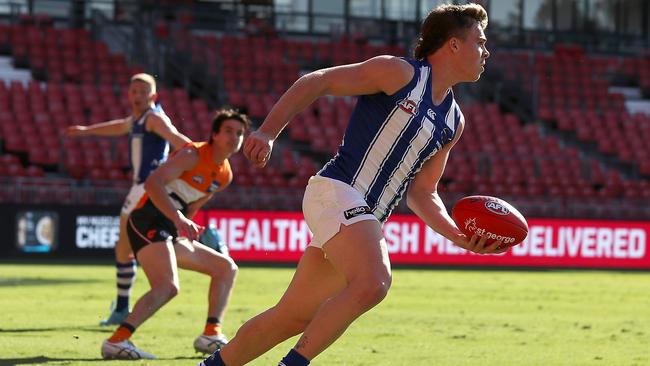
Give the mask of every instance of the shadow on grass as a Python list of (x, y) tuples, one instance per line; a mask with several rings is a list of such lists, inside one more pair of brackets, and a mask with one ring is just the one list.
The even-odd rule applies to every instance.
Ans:
[(78, 358), (53, 358), (45, 356), (35, 356), (31, 357), (8, 359), (0, 358), (0, 366), (26, 365), (35, 364), (42, 364), (50, 362), (59, 362), (66, 361), (64, 362), (81, 361), (85, 362), (90, 361), (104, 361), (100, 358), (90, 358), (86, 359)]
[(42, 333), (40, 332), (65, 331), (80, 331), (99, 332), (110, 333), (114, 331), (113, 327), (86, 326), (85, 326), (65, 326), (61, 327), (54, 327), (32, 328), (14, 328), (12, 329), (0, 328), (0, 333), (26, 333), (35, 332)]
[(0, 277), (0, 287), (25, 286), (52, 285), (70, 284), (93, 283), (101, 282), (103, 281), (91, 279), (61, 279), (51, 278), (9, 277)]
[[(16, 358), (10, 359), (0, 358), (0, 366), (16, 366), (21, 365), (44, 364), (51, 362), (64, 362), (68, 363), (73, 362), (106, 362), (101, 357), (93, 358), (61, 358), (42, 356), (43, 355), (39, 356), (20, 358)], [(164, 358), (157, 358), (156, 360), (160, 361), (167, 360), (196, 360), (204, 358), (200, 357), (178, 356), (180, 357)]]

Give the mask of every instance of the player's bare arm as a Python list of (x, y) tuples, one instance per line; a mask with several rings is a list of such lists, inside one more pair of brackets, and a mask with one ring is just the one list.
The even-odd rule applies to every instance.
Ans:
[(466, 237), (461, 232), (447, 213), (446, 209), (437, 191), (439, 182), (443, 174), (452, 146), (460, 138), (464, 125), (462, 119), (458, 127), (454, 140), (448, 144), (426, 161), (409, 186), (407, 196), (407, 203), (409, 208), (415, 213), (431, 228), (455, 243), (462, 243), (466, 241)]
[(413, 78), (414, 70), (409, 63), (397, 57), (391, 56), (378, 56), (360, 63), (339, 66), (318, 70), (301, 77), (291, 86), (274, 106), (258, 131), (253, 132), (246, 140), (243, 151), (246, 157), (259, 166), (264, 166), (272, 149), (273, 142), (291, 119), (320, 97), (324, 95), (344, 96), (373, 94), (383, 92), (390, 95), (396, 92), (407, 84)]
[(119, 136), (128, 134), (131, 128), (133, 119), (129, 116), (123, 118), (99, 123), (88, 126), (77, 125), (71, 126), (67, 128), (65, 134), (69, 137), (92, 136)]
[(344, 96), (372, 94), (382, 92), (391, 95), (406, 85), (411, 79), (414, 73), (413, 69), (405, 60), (392, 56), (378, 56), (360, 63), (344, 65), (318, 70), (303, 76), (296, 81), (279, 100), (270, 112), (260, 130), (268, 134), (275, 139), (290, 119), (320, 97), (324, 95)]
[(181, 148), (191, 141), (188, 137), (178, 131), (176, 127), (173, 125), (168, 117), (157, 114), (151, 114), (147, 117), (146, 124), (146, 130), (154, 132), (169, 142), (174, 150), (177, 150)]
[(189, 219), (179, 210), (174, 205), (164, 186), (171, 181), (181, 176), (184, 171), (191, 170), (198, 162), (198, 152), (192, 148), (185, 148), (175, 155), (149, 175), (145, 183), (145, 188), (150, 198), (157, 208), (168, 218), (174, 223), (180, 235), (186, 236), (190, 239), (195, 239), (202, 229), (201, 227)]
[(410, 184), (407, 197), (408, 207), (415, 213), (431, 228), (464, 249), (479, 253), (494, 253), (499, 245), (494, 244), (485, 248), (486, 238), (479, 238), (475, 235), (469, 238), (460, 231), (447, 212), (445, 205), (438, 193), (438, 184), (443, 174), (451, 150), (460, 138), (464, 128), (465, 122), (462, 116), (455, 137), (452, 141), (435, 154), (426, 162)]
[(214, 192), (188, 205), (185, 216), (190, 219), (193, 219), (196, 214), (200, 209), (202, 207), (214, 196)]
[(190, 219), (194, 219), (193, 218), (201, 207), (203, 207), (214, 195), (214, 194), (219, 192), (223, 190), (229, 186), (232, 181), (232, 174), (228, 182), (220, 186), (217, 190), (210, 194), (188, 205), (185, 216)]
[(223, 190), (229, 186), (232, 181), (232, 174), (230, 180), (226, 183), (220, 186), (217, 190), (210, 194), (188, 205), (185, 216), (190, 219), (194, 219), (193, 218), (201, 207), (202, 207), (213, 197), (215, 193), (217, 193)]

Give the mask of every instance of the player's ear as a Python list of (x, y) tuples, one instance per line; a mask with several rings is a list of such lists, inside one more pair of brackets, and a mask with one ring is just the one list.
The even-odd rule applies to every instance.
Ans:
[(153, 93), (151, 97), (152, 102), (157, 102), (158, 98), (158, 94), (157, 93)]
[(454, 53), (458, 52), (460, 49), (460, 41), (459, 39), (455, 37), (451, 37), (448, 42), (448, 44), (450, 48), (450, 50)]

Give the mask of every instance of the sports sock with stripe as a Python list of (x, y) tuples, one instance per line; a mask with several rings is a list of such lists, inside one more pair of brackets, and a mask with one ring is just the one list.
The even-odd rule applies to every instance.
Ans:
[(130, 338), (135, 331), (135, 327), (128, 323), (124, 322), (118, 328), (112, 335), (108, 340), (109, 342), (113, 343), (117, 343), (121, 342)]
[(222, 333), (220, 320), (218, 318), (214, 317), (209, 317), (207, 319), (203, 334), (203, 335), (210, 336), (214, 336)]
[(124, 263), (116, 262), (116, 273), (117, 295), (117, 299), (115, 311), (123, 311), (124, 309), (128, 309), (130, 296), (131, 292), (131, 288), (135, 279), (137, 266), (136, 261), (134, 260)]

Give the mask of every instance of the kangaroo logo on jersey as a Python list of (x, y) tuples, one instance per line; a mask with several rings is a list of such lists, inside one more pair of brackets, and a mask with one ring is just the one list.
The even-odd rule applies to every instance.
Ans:
[(365, 214), (369, 214), (372, 212), (371, 211), (370, 207), (366, 206), (360, 206), (344, 211), (344, 216), (346, 220)]
[(202, 184), (204, 180), (203, 176), (199, 175), (195, 175), (197, 176), (192, 176), (192, 180), (196, 183), (198, 184)]
[(433, 120), (435, 120), (436, 114), (432, 109), (428, 109), (427, 112), (427, 116), (431, 118)]
[(451, 142), (449, 141), (453, 140), (454, 134), (452, 130), (447, 127), (444, 127), (441, 131), (441, 138), (444, 143)]
[(485, 207), (490, 211), (496, 214), (501, 215), (508, 215), (510, 212), (508, 208), (501, 204), (497, 202), (493, 201), (486, 201), (485, 203)]
[(405, 99), (401, 101), (400, 100), (399, 105), (400, 109), (409, 114), (413, 115), (417, 114), (417, 104), (413, 100), (407, 99)]

